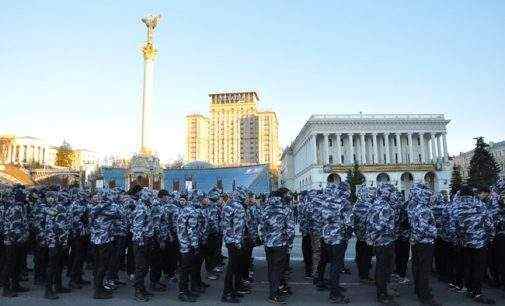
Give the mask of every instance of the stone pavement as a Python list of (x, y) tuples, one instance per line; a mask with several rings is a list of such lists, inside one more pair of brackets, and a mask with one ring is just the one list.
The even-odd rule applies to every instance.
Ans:
[[(92, 305), (119, 305), (126, 306), (143, 304), (134, 300), (131, 284), (118, 289), (115, 293), (114, 299), (102, 301), (91, 299), (92, 291), (91, 287), (81, 290), (76, 290), (70, 294), (60, 295), (60, 299), (55, 301), (48, 301), (43, 298), (44, 291), (42, 287), (33, 287), (30, 292), (13, 299), (0, 298), (0, 306), (40, 306), (59, 305), (63, 306)], [(319, 292), (312, 286), (312, 282), (303, 278), (303, 264), (301, 260), (300, 239), (297, 239), (293, 251), (293, 258), (292, 265), (294, 269), (290, 284), (295, 294), (289, 300), (288, 305), (327, 305), (328, 292)], [(359, 285), (354, 263), (348, 260), (347, 264), (352, 270), (352, 275), (341, 275), (342, 284), (348, 289), (347, 294), (351, 299), (351, 305), (367, 306), (378, 305), (375, 301), (375, 290), (373, 286)], [(241, 305), (253, 306), (264, 305), (270, 305), (266, 300), (268, 289), (268, 283), (266, 277), (266, 262), (260, 258), (265, 257), (262, 248), (257, 248), (254, 253), (259, 259), (255, 261), (255, 276), (256, 280), (253, 286), (253, 293), (242, 299)], [(445, 305), (463, 306), (475, 304), (463, 294), (455, 293), (447, 290), (445, 285), (433, 279), (433, 287), (435, 296)], [(215, 281), (207, 281), (211, 286), (205, 295), (198, 302), (189, 305), (226, 305), (220, 302), (220, 296), (223, 284), (222, 279)], [(175, 284), (171, 284), (168, 292), (157, 294), (146, 305), (158, 306), (175, 305), (185, 305), (177, 300), (177, 290)], [(419, 305), (413, 293), (413, 286), (410, 284), (398, 287), (401, 295), (398, 300), (401, 305)], [(498, 290), (485, 288), (484, 292), (497, 301), (497, 305), (505, 305), (505, 295)], [(350, 244), (346, 257), (353, 258), (353, 244)], [(92, 278), (88, 273), (87, 279)]]

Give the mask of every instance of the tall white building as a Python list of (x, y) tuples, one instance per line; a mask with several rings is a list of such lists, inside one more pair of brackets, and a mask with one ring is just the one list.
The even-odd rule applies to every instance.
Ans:
[(365, 177), (365, 185), (374, 186), (381, 182), (388, 181), (406, 193), (413, 182), (425, 181), (436, 191), (449, 190), (451, 173), (447, 150), (446, 126), (450, 122), (441, 114), (357, 114), (353, 115), (312, 115), (293, 142), (284, 152), (281, 159), (281, 173), (280, 184), (292, 190), (299, 191), (323, 187), (328, 182), (345, 181), (347, 172), (356, 162)]

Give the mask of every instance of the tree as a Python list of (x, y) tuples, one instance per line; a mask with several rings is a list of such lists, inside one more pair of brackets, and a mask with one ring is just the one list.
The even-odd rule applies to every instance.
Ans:
[(56, 157), (56, 161), (55, 162), (56, 166), (65, 167), (69, 168), (73, 167), (76, 161), (77, 157), (76, 153), (74, 150), (62, 147), (61, 147), (57, 149)]
[(463, 182), (462, 183), (462, 179), (459, 166), (454, 166), (453, 169), (451, 181), (450, 187), (451, 185), (451, 199), (457, 193), (461, 186)]
[(359, 164), (355, 163), (352, 169), (348, 170), (347, 177), (347, 182), (349, 183), (351, 191), (351, 203), (355, 203), (357, 199), (356, 194), (356, 187), (361, 185), (365, 182), (365, 178), (361, 172), (360, 173)]
[(476, 188), (495, 185), (493, 184), (496, 183), (498, 176), (500, 170), (494, 158), (488, 150), (489, 145), (485, 143), (483, 137), (477, 137), (476, 140), (476, 148), (474, 149), (474, 153), (470, 162), (469, 176), (468, 183), (471, 186)]

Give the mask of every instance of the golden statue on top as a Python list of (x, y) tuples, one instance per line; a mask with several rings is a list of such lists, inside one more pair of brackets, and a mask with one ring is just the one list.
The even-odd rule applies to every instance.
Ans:
[(157, 50), (154, 46), (153, 39), (154, 35), (154, 31), (157, 26), (163, 17), (160, 14), (156, 15), (148, 15), (140, 20), (146, 25), (147, 29), (147, 40), (142, 49), (142, 53), (145, 60), (154, 60), (157, 54)]

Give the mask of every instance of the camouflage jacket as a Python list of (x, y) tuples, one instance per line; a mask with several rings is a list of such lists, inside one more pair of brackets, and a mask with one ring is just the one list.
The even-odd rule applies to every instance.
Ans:
[(259, 224), (259, 232), (265, 247), (288, 247), (294, 231), (294, 221), (288, 210), (286, 210), (279, 197), (272, 197), (268, 199), (261, 213)]
[(188, 203), (179, 212), (177, 220), (177, 236), (179, 241), (180, 249), (180, 253), (188, 253), (192, 251), (198, 250), (200, 246), (199, 236), (197, 232), (198, 218), (198, 213), (194, 207)]
[(438, 193), (435, 199), (434, 205), (432, 207), (432, 211), (435, 222), (435, 223), (437, 230), (437, 237), (442, 237), (443, 233), (443, 229), (445, 226), (443, 222), (444, 222), (444, 211), (447, 205), (444, 200), (442, 194)]
[(222, 214), (222, 220), (223, 240), (225, 244), (231, 244), (237, 247), (242, 247), (246, 225), (245, 222), (245, 210), (242, 204), (235, 199), (232, 199), (229, 203), (224, 206)]
[(358, 190), (357, 195), (357, 201), (354, 206), (352, 216), (352, 220), (354, 228), (354, 232), (358, 241), (365, 241), (366, 235), (366, 222), (369, 211), (375, 197), (375, 191), (368, 187), (364, 186)]
[(101, 245), (109, 243), (113, 241), (114, 225), (114, 220), (120, 217), (118, 212), (117, 207), (110, 202), (104, 199), (99, 203), (91, 207), (90, 212), (90, 240), (93, 244), (97, 245)]
[(175, 204), (173, 200), (169, 200), (169, 201), (165, 203), (162, 207), (162, 222), (161, 220), (162, 228), (161, 226), (162, 236), (167, 240), (172, 242), (177, 240), (177, 220), (180, 208)]
[(345, 241), (344, 235), (345, 219), (346, 217), (342, 211), (342, 203), (336, 199), (328, 198), (323, 206), (322, 211), (322, 237), (327, 245), (335, 245), (340, 244), (344, 239)]
[(457, 203), (451, 211), (450, 222), (450, 231), (453, 233), (457, 243), (463, 247), (474, 248), (482, 248), (486, 247), (488, 242), (494, 231), (494, 227), (485, 204), (476, 197), (468, 196), (462, 196), (457, 199)]
[(312, 199), (309, 204), (307, 211), (308, 216), (309, 214), (309, 226), (311, 233), (317, 236), (322, 236), (322, 209), (324, 205), (325, 196), (322, 194), (316, 194)]
[(88, 227), (88, 221), (89, 207), (87, 202), (83, 199), (79, 200), (74, 200), (69, 208), (69, 217), (71, 224), (71, 237), (74, 238), (86, 236), (89, 232)]
[(220, 235), (221, 233), (221, 212), (219, 206), (215, 203), (211, 202), (205, 207), (204, 212), (208, 221), (208, 233), (214, 235)]
[(135, 209), (133, 213), (132, 232), (132, 240), (135, 245), (139, 246), (143, 246), (149, 243), (150, 239), (154, 238), (154, 228), (152, 211), (146, 204), (143, 200), (139, 200), (136, 205)]
[(366, 226), (366, 243), (372, 246), (387, 246), (392, 244), (396, 239), (397, 231), (396, 227), (398, 223), (396, 220), (395, 211), (390, 197), (391, 197), (391, 187), (387, 186), (378, 188), (378, 195), (371, 208), (367, 217)]
[(3, 241), (5, 245), (12, 245), (21, 244), (27, 241), (29, 234), (29, 225), (26, 214), (26, 210), (24, 209), (23, 204), (15, 201), (9, 201), (4, 204), (3, 219)]
[(411, 230), (411, 240), (416, 243), (427, 244), (433, 244), (437, 236), (437, 230), (434, 217), (430, 205), (430, 200), (432, 193), (424, 184), (414, 184), (410, 190), (410, 196), (407, 207), (408, 219)]

